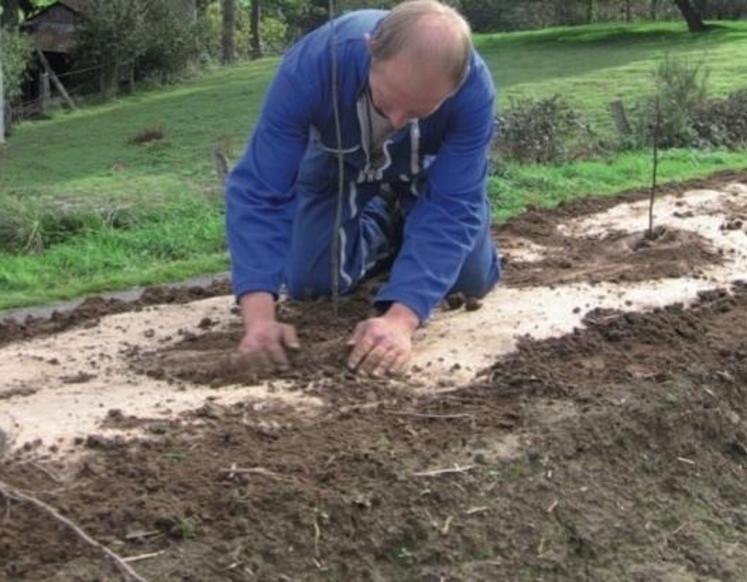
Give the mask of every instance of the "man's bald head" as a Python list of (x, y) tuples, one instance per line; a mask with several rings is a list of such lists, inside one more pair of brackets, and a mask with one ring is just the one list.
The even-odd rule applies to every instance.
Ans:
[(403, 57), (417, 67), (418, 72), (425, 75), (437, 74), (442, 78), (448, 79), (456, 89), (467, 75), (471, 48), (471, 32), (468, 24), (461, 15), (452, 8), (434, 0), (409, 0), (398, 5), (383, 19), (375, 34), (370, 40), (370, 50), (374, 62), (385, 62), (395, 57)]

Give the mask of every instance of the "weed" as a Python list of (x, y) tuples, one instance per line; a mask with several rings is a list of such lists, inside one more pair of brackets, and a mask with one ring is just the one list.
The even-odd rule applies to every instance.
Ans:
[(694, 121), (696, 112), (702, 108), (706, 101), (707, 87), (709, 72), (702, 61), (691, 61), (667, 56), (656, 70), (653, 81), (653, 86), (656, 90), (651, 96), (643, 98), (635, 105), (633, 113), (633, 147), (645, 147), (653, 143), (654, 127), (657, 127), (658, 145), (663, 148), (682, 147), (697, 147), (698, 137)]
[(177, 523), (171, 528), (170, 534), (174, 537), (183, 540), (189, 539), (195, 537), (196, 526), (193, 519), (188, 518), (184, 518), (177, 521)]
[(130, 141), (136, 144), (145, 143), (163, 139), (164, 135), (164, 128), (163, 123), (147, 127), (146, 127), (136, 134)]

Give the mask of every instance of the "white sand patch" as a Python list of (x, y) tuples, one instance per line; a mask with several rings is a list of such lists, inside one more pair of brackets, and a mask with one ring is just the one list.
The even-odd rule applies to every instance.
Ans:
[[(100, 426), (110, 409), (119, 409), (124, 415), (155, 419), (168, 419), (198, 408), (207, 402), (230, 404), (249, 398), (280, 401), (300, 407), (317, 406), (321, 401), (284, 390), (280, 382), (250, 386), (227, 386), (217, 390), (187, 382), (174, 384), (133, 373), (123, 351), (136, 346), (143, 350), (162, 348), (179, 341), (182, 337), (176, 332), (181, 328), (194, 332), (199, 332), (198, 323), (207, 316), (217, 323), (211, 330), (219, 330), (231, 320), (232, 297), (218, 297), (181, 305), (165, 305), (104, 317), (96, 327), (72, 330), (44, 338), (15, 343), (0, 349), (0, 428), (9, 438), (11, 449), (40, 440), (45, 447), (55, 445), (65, 453), (75, 438), (97, 433), (109, 436), (126, 433)], [(3, 393), (34, 390), (31, 394), (3, 398)]]
[[(585, 315), (592, 309), (601, 307), (626, 311), (641, 311), (680, 302), (687, 304), (695, 299), (698, 291), (728, 285), (735, 280), (747, 278), (747, 233), (743, 228), (725, 231), (722, 227), (728, 219), (747, 215), (747, 186), (733, 182), (722, 191), (699, 190), (658, 198), (655, 202), (655, 224), (698, 233), (724, 252), (724, 264), (704, 268), (701, 278), (685, 278), (618, 284), (607, 283), (594, 285), (574, 284), (535, 288), (498, 288), (485, 298), (482, 309), (471, 312), (446, 312), (438, 314), (426, 329), (419, 332), (414, 365), (423, 371), (413, 374), (429, 389), (451, 389), (473, 378), (477, 371), (495, 362), (498, 357), (514, 350), (518, 339), (525, 335), (538, 340), (564, 335), (581, 326)], [(604, 213), (572, 220), (559, 226), (557, 230), (569, 237), (603, 236), (611, 232), (643, 232), (648, 226), (649, 201), (616, 205)]]
[(526, 263), (539, 261), (543, 259), (550, 249), (527, 239), (521, 238), (515, 238), (503, 243), (501, 250), (502, 255), (509, 260), (514, 261), (526, 262)]
[[(225, 329), (235, 317), (230, 312), (232, 297), (219, 297), (182, 305), (163, 305), (102, 318), (97, 326), (85, 327), (0, 348), (0, 430), (9, 435), (11, 450), (41, 439), (45, 448), (55, 444), (66, 455), (74, 438), (96, 433), (110, 436), (122, 433), (101, 426), (111, 408), (141, 418), (169, 419), (202, 406), (206, 401), (229, 404), (249, 398), (268, 401), (276, 399), (304, 410), (312, 410), (323, 402), (288, 391), (280, 383), (212, 388), (185, 381), (173, 385), (132, 372), (125, 351), (134, 347), (142, 351), (166, 347), (180, 341), (179, 328), (199, 335), (199, 322), (206, 317), (217, 323), (210, 331)], [(573, 284), (534, 288), (498, 288), (485, 299), (481, 310), (438, 313), (416, 337), (413, 380), (425, 390), (451, 389), (472, 379), (477, 371), (515, 349), (520, 336), (543, 339), (573, 332), (590, 310), (601, 307), (637, 312), (678, 302), (690, 303), (698, 291), (726, 285), (737, 279), (747, 279), (747, 234), (744, 229), (723, 230), (726, 220), (746, 214), (747, 185), (729, 184), (723, 191), (701, 190), (656, 200), (656, 224), (697, 232), (725, 254), (723, 264), (704, 268), (702, 276), (622, 284)], [(560, 230), (572, 237), (602, 236), (611, 231), (641, 232), (647, 227), (648, 203), (620, 204), (599, 215), (570, 220)], [(521, 239), (506, 245), (508, 252), (524, 260), (539, 260), (548, 249)]]

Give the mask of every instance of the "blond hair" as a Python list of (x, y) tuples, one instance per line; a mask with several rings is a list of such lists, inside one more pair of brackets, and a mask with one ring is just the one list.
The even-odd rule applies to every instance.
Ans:
[(370, 41), (371, 56), (374, 61), (386, 61), (403, 52), (407, 53), (425, 66), (432, 66), (443, 72), (455, 87), (459, 86), (467, 75), (471, 51), (471, 31), (468, 23), (456, 10), (435, 0), (408, 0), (394, 7), (382, 21)]

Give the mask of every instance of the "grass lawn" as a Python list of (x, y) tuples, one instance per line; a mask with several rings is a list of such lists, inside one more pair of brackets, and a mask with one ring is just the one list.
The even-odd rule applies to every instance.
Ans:
[[(223, 232), (222, 194), (212, 163), (214, 144), (221, 143), (236, 160), (259, 112), (263, 95), (278, 61), (272, 58), (210, 71), (175, 86), (139, 92), (133, 96), (85, 108), (75, 113), (58, 113), (51, 120), (23, 123), (7, 145), (0, 147), (0, 249), (0, 296), (0, 309), (73, 297), (80, 294), (169, 281), (228, 268)], [(478, 36), (475, 42), (494, 72), (503, 106), (513, 98), (561, 94), (587, 114), (597, 128), (606, 132), (611, 125), (607, 109), (609, 101), (620, 96), (628, 102), (651, 91), (652, 75), (657, 63), (667, 55), (700, 60), (709, 70), (713, 95), (747, 86), (747, 24), (730, 22), (704, 35), (690, 35), (682, 23), (590, 26), (519, 33)], [(527, 204), (550, 205), (572, 197), (608, 193), (646, 185), (650, 178), (650, 153), (633, 151), (610, 159), (553, 166), (507, 166), (489, 182), (495, 217), (503, 220), (521, 211)], [(747, 167), (747, 152), (705, 152), (671, 151), (664, 154), (661, 170), (662, 180), (676, 180), (702, 176), (719, 169)], [(140, 130), (162, 124), (165, 139), (140, 145), (130, 142)]]

